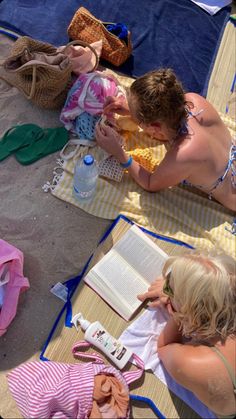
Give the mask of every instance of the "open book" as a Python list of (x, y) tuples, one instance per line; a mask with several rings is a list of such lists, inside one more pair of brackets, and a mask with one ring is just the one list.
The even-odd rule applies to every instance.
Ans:
[(115, 244), (108, 252), (85, 276), (84, 281), (92, 288), (116, 311), (126, 320), (129, 320), (142, 303), (137, 299), (137, 295), (145, 292), (150, 284), (161, 274), (163, 266), (168, 256), (165, 252), (161, 249), (144, 233), (137, 226), (133, 225)]

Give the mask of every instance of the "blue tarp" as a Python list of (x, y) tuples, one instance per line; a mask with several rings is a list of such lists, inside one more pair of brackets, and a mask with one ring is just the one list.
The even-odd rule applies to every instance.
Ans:
[(189, 0), (81, 0), (0, 0), (0, 26), (11, 25), (15, 28), (34, 38), (51, 43), (57, 46), (68, 43), (67, 28), (76, 10), (81, 6), (85, 7), (98, 18), (104, 21), (122, 22), (127, 25), (132, 34), (133, 48), (133, 56), (118, 70), (128, 75), (136, 77), (150, 70), (161, 67), (171, 67), (176, 73), (182, 82), (186, 90), (204, 94), (206, 90), (208, 79), (222, 33), (229, 15), (230, 7), (223, 8), (216, 15), (211, 16)]

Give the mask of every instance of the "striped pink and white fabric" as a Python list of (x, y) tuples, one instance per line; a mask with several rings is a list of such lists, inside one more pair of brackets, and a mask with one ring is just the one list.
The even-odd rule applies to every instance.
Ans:
[[(25, 363), (16, 368), (7, 375), (10, 390), (24, 418), (51, 418), (56, 419), (75, 418), (84, 419), (88, 418), (92, 408), (94, 384), (94, 376), (100, 374), (114, 375), (123, 385), (128, 392), (128, 384), (137, 379), (142, 375), (143, 369), (122, 373), (112, 366), (104, 364), (103, 360), (96, 354), (81, 354), (77, 353), (76, 356), (82, 355), (84, 357), (89, 358), (93, 357), (95, 362), (72, 364), (60, 363), (51, 361), (47, 362), (42, 361)], [(142, 361), (140, 360), (140, 365), (142, 368)], [(129, 417), (129, 411), (126, 416)]]

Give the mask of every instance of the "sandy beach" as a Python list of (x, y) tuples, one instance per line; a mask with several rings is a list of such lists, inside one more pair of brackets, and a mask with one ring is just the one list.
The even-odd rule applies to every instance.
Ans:
[[(21, 363), (31, 360), (38, 360), (40, 351), (46, 339), (50, 329), (63, 303), (50, 292), (51, 286), (59, 281), (64, 281), (78, 274), (94, 249), (102, 234), (110, 224), (109, 221), (91, 216), (78, 208), (58, 200), (49, 193), (44, 193), (41, 186), (52, 177), (52, 172), (58, 153), (54, 153), (29, 166), (21, 166), (12, 155), (1, 163), (0, 176), (0, 221), (1, 238), (7, 241), (21, 250), (24, 255), (24, 273), (30, 283), (30, 289), (25, 293), (21, 295), (17, 314), (8, 331), (1, 339), (0, 348), (0, 415), (4, 418), (22, 417), (7, 387), (6, 373)], [(35, 123), (42, 127), (54, 127), (59, 126), (59, 112), (42, 110), (26, 100), (18, 91), (0, 80), (0, 102), (1, 136), (8, 129), (16, 124), (29, 123)], [(0, 56), (5, 55), (13, 41), (0, 34)]]
[[(28, 166), (21, 166), (12, 155), (0, 163), (0, 237), (21, 250), (24, 255), (24, 275), (29, 279), (30, 289), (21, 295), (16, 317), (10, 326), (6, 334), (0, 338), (0, 416), (5, 419), (22, 417), (8, 389), (6, 373), (21, 363), (33, 360), (38, 360), (43, 345), (59, 311), (63, 307), (63, 302), (54, 296), (50, 291), (51, 286), (58, 282), (62, 282), (77, 275), (81, 270), (96, 246), (99, 240), (111, 222), (88, 214), (80, 209), (56, 198), (52, 194), (43, 192), (42, 186), (48, 181), (52, 181), (52, 172), (59, 154), (58, 151)], [(17, 124), (34, 123), (42, 127), (54, 127), (61, 126), (59, 119), (59, 111), (49, 111), (40, 109), (27, 100), (16, 88), (10, 87), (7, 83), (0, 79), (0, 137), (8, 129)], [(13, 41), (4, 35), (0, 34), (0, 55), (1, 59), (7, 56)]]

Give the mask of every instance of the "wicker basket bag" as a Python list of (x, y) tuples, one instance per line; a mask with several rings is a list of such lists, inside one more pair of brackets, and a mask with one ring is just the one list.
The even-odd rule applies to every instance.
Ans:
[(43, 108), (52, 109), (61, 108), (66, 100), (67, 93), (72, 81), (72, 66), (69, 58), (64, 52), (67, 47), (72, 44), (87, 46), (92, 50), (96, 57), (96, 61), (95, 68), (98, 64), (98, 57), (96, 51), (91, 46), (86, 43), (77, 41), (69, 43), (62, 52), (58, 52), (56, 47), (50, 44), (46, 43), (25, 36), (17, 39), (11, 51), (11, 55), (4, 61), (2, 70), (0, 76), (11, 85), (17, 87), (27, 98)]
[(128, 32), (128, 36), (127, 43), (123, 40), (119, 39), (118, 37), (107, 30), (105, 25), (111, 22), (103, 22), (98, 19), (91, 14), (86, 8), (80, 7), (74, 15), (68, 28), (68, 34), (71, 39), (76, 40), (81, 40), (90, 43), (97, 41), (102, 39), (103, 43), (102, 52), (101, 57), (116, 66), (119, 66), (124, 63), (131, 54), (132, 53), (131, 36), (130, 32)]

